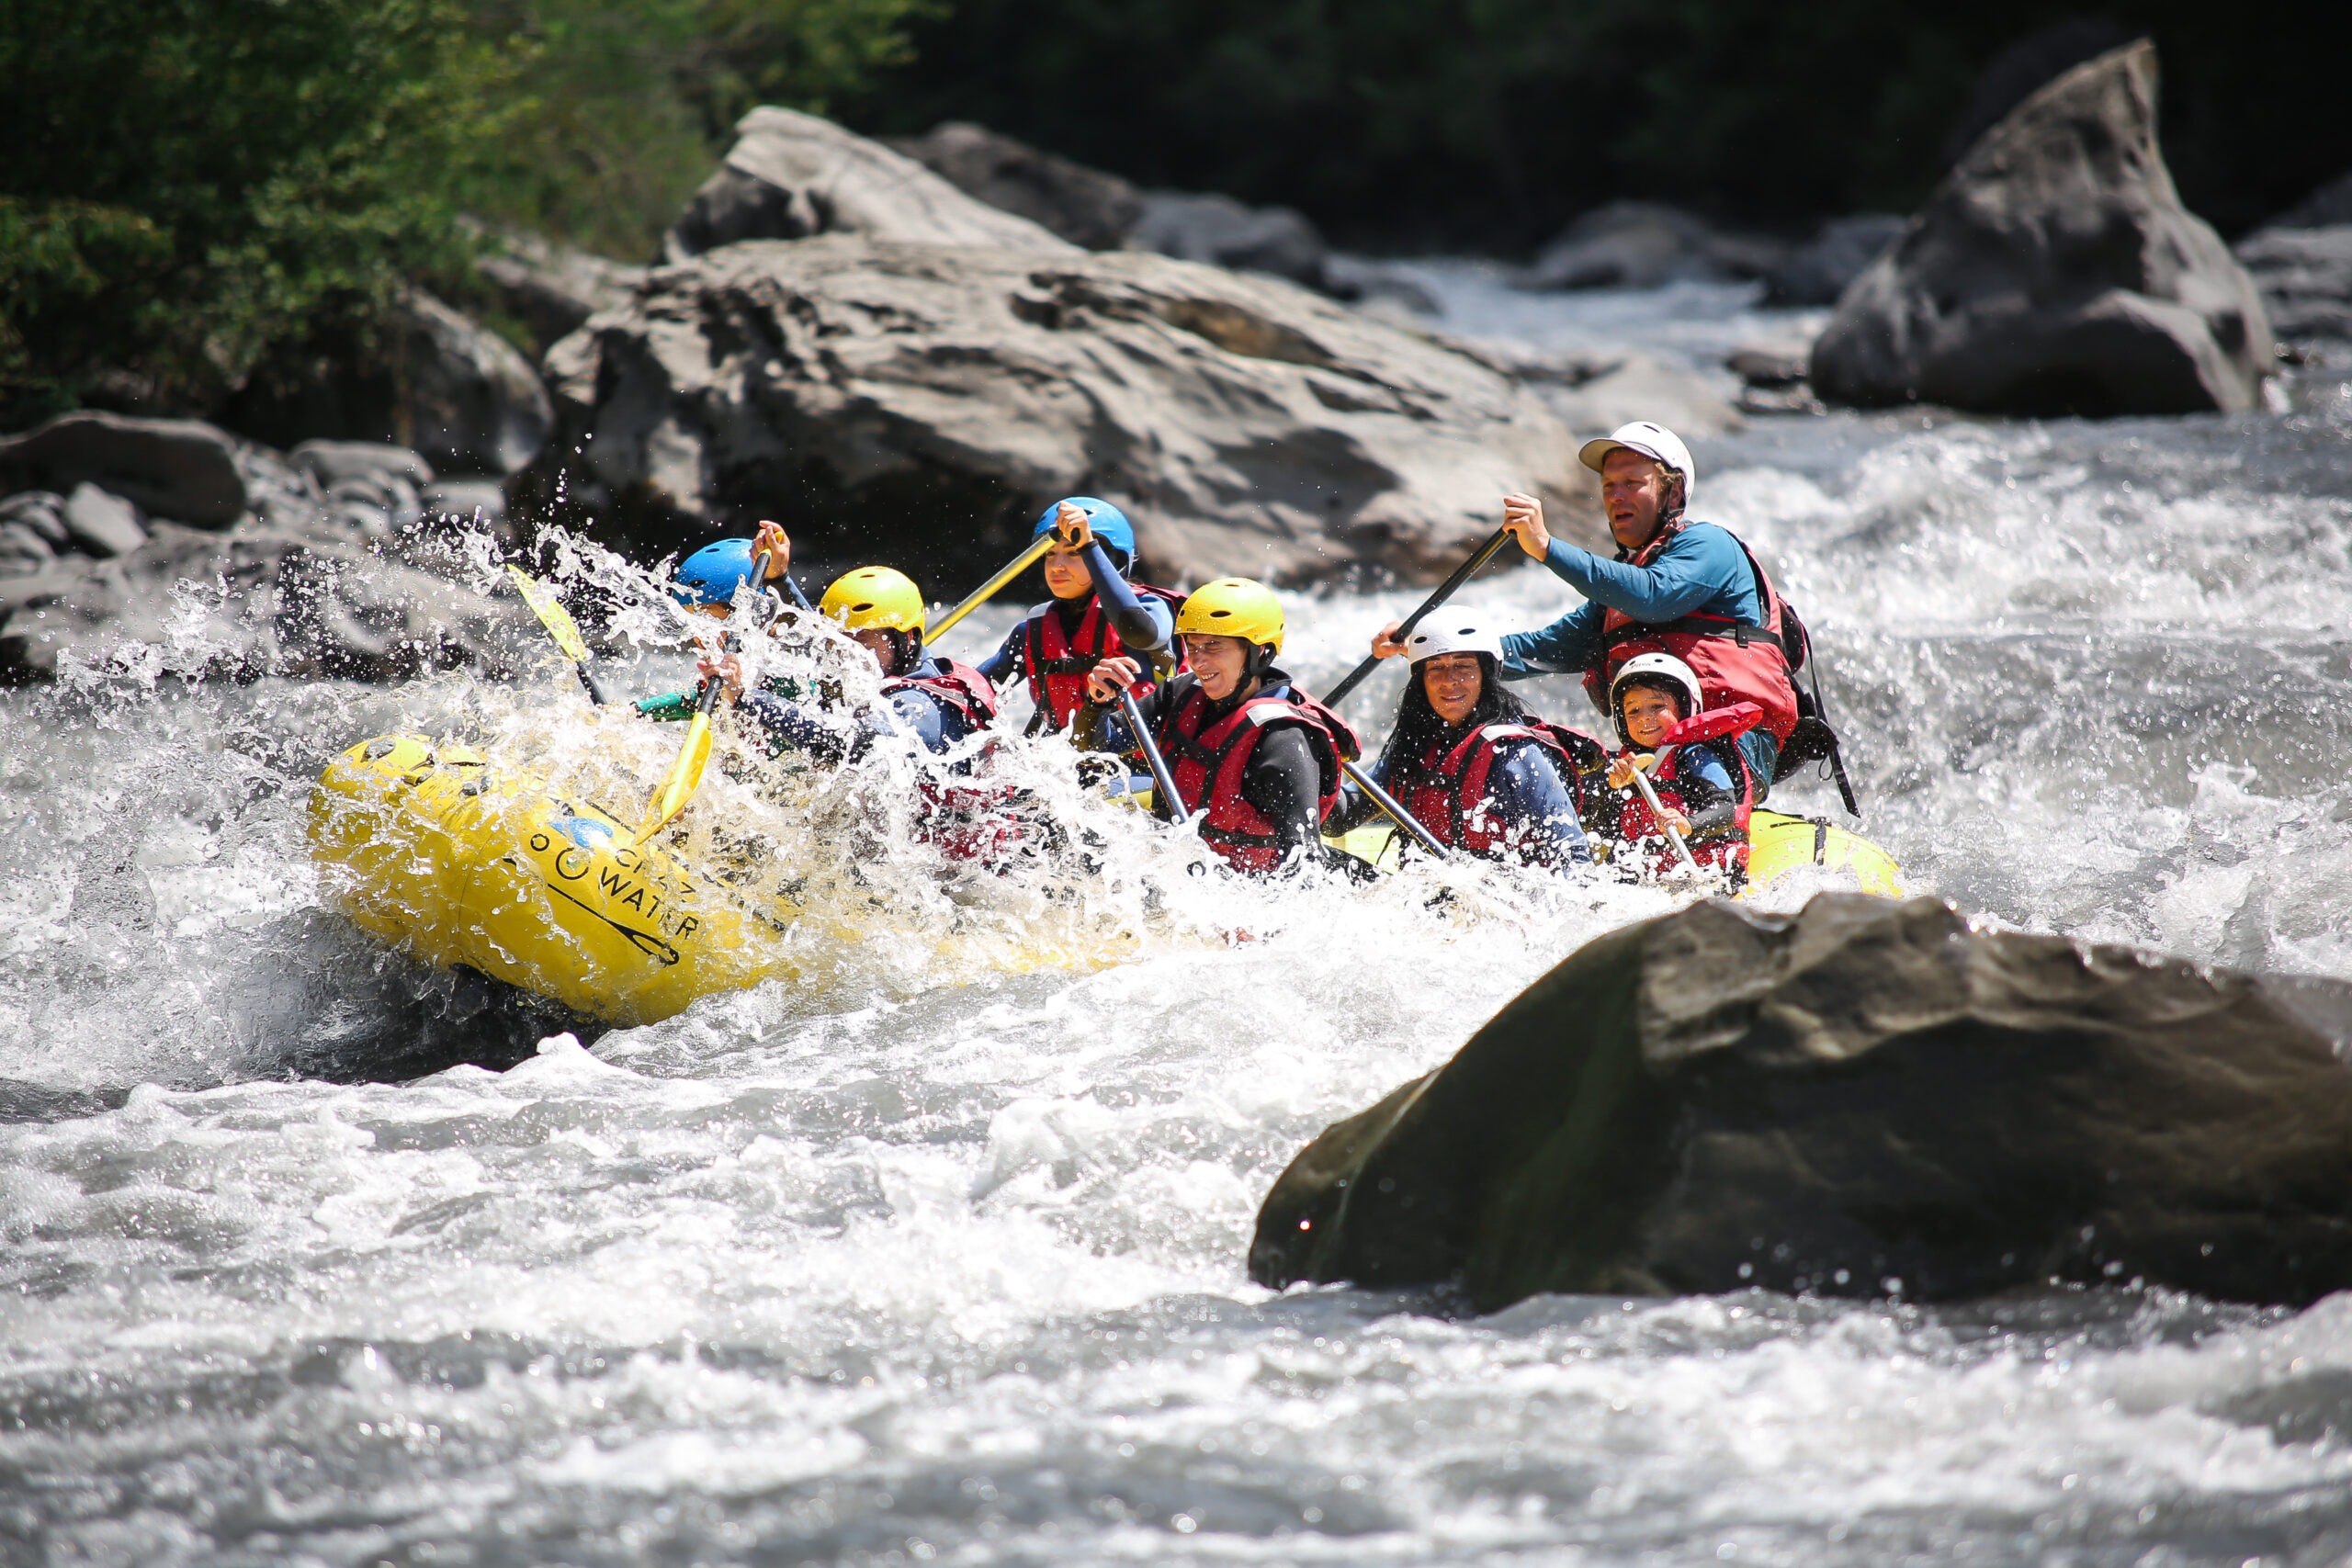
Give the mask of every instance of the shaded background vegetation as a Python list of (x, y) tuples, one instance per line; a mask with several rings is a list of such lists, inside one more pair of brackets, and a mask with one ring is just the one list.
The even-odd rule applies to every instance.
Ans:
[(1137, 180), (1296, 205), (1346, 243), (1367, 249), (1524, 249), (1578, 211), (1619, 195), (1649, 195), (1727, 219), (1797, 228), (1827, 213), (1911, 207), (1948, 164), (1955, 136), (2002, 105), (2002, 70), (2030, 88), (2051, 62), (2145, 30), (2163, 49), (2166, 150), (2188, 201), (2230, 232), (2254, 223), (2352, 163), (2331, 6), (2242, 13), (2175, 0), (2060, 8), (2009, 0), (0, 0), (0, 429), (85, 401), (168, 411), (214, 409), (278, 346), (337, 322), (361, 337), (404, 279), (455, 284), (469, 243), (461, 211), (639, 261), (710, 166), (742, 108), (765, 100), (831, 113), (868, 132), (917, 132), (944, 118), (969, 118)]
[(1250, 200), (1295, 204), (1343, 241), (1360, 245), (1525, 246), (1612, 195), (1645, 194), (1732, 219), (1780, 223), (1861, 209), (1909, 210), (1951, 160), (1947, 138), (1989, 64), (2018, 41), (2058, 28), (2083, 44), (2154, 36), (2164, 62), (2164, 130), (2168, 159), (2190, 205), (2230, 232), (2260, 220), (2350, 164), (2342, 6), (2290, 5), (2252, 13), (2204, 0), (2133, 0), (2071, 6), (2006, 0), (956, 0), (953, 9), (916, 29), (914, 59), (849, 107), (867, 125), (916, 131), (943, 118), (968, 118), (1149, 184), (1224, 189)]

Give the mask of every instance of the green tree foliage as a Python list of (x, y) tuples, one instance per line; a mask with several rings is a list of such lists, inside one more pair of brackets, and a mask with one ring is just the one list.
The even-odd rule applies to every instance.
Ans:
[(364, 347), (385, 305), (406, 280), (454, 277), (468, 251), (461, 210), (640, 257), (710, 165), (733, 118), (760, 96), (816, 108), (905, 56), (905, 25), (933, 0), (0, 0), (0, 429), (90, 400), (158, 410), (214, 409), (274, 351), (322, 334)]
[(496, 139), (497, 117), (487, 102), (503, 72), (499, 53), (469, 33), (462, 11), (442, 0), (10, 0), (0, 43), (0, 399), (16, 423), (103, 389), (120, 399), (201, 405), (243, 378), (264, 351), (330, 309), (362, 309), (387, 297), (405, 271), (438, 261), (449, 230), (444, 195), (451, 174)]
[(2337, 55), (2312, 46), (2322, 8), (2303, 3), (2256, 24), (2206, 0), (2100, 0), (2078, 12), (2033, 0), (957, 0), (953, 13), (916, 30), (916, 59), (852, 107), (854, 124), (914, 133), (944, 118), (970, 118), (1142, 181), (1294, 204), (1358, 244), (1526, 244), (1547, 237), (1566, 217), (1615, 197), (1649, 195), (1752, 221), (1793, 222), (1846, 210), (1908, 209), (1943, 171), (1943, 140), (1982, 69), (2008, 44), (2072, 14), (2155, 37), (2165, 62), (2165, 150), (2190, 204), (2230, 230), (2258, 220), (2352, 163), (2352, 140), (2336, 95)]
[(517, 99), (509, 108), (505, 153), (467, 185), (467, 204), (482, 215), (625, 259), (645, 259), (729, 139), (734, 120), (757, 102), (775, 102), (823, 114), (881, 70), (907, 62), (906, 24), (941, 9), (937, 0), (481, 0), (475, 23), (480, 33), (518, 45)]

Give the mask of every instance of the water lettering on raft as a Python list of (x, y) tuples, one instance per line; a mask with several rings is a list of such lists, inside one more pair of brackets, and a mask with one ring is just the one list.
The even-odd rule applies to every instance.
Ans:
[(594, 856), (580, 844), (584, 838), (608, 842), (614, 830), (607, 825), (575, 817), (548, 825), (550, 829), (534, 833), (528, 842), (534, 852), (544, 855), (552, 848), (558, 832), (574, 845), (556, 856), (552, 867), (560, 881), (578, 882), (594, 866), (597, 889), (607, 907), (599, 908), (551, 882), (549, 886), (571, 902), (593, 912), (641, 947), (655, 942), (668, 955), (663, 962), (676, 963), (675, 950), (651, 933), (639, 931), (614, 919), (609, 909), (627, 907), (651, 922), (671, 942), (689, 940), (702, 923), (697, 916), (678, 914), (670, 905), (674, 892), (666, 880), (647, 874), (641, 857), (626, 848), (610, 852), (610, 859), (618, 866), (636, 871), (644, 882), (633, 881), (620, 870), (595, 865)]

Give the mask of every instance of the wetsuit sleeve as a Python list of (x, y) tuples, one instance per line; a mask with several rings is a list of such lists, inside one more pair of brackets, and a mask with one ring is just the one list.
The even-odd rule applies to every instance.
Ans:
[(1025, 636), (1027, 622), (1025, 617), (1014, 625), (997, 651), (974, 667), (993, 684), (1001, 685), (1024, 668), (1025, 660)]
[(1736, 820), (1737, 795), (1728, 766), (1713, 751), (1712, 746), (1695, 745), (1685, 748), (1677, 766), (1678, 787), (1683, 797), (1685, 814), (1691, 818), (1693, 836), (1723, 837), (1732, 829)]
[(639, 700), (630, 705), (641, 716), (662, 722), (673, 722), (689, 720), (694, 716), (699, 705), (700, 694), (698, 691), (689, 690)]
[(756, 727), (763, 736), (772, 755), (786, 750), (800, 750), (827, 762), (840, 761), (850, 752), (854, 737), (829, 724), (798, 705), (763, 691), (744, 693), (736, 710)]
[(1112, 565), (1100, 541), (1089, 545), (1084, 557), (1097, 598), (1111, 627), (1125, 649), (1145, 658), (1166, 649), (1171, 641), (1173, 619), (1168, 605), (1156, 599), (1143, 599)]
[(1536, 632), (1506, 634), (1501, 639), (1504, 654), (1499, 671), (1504, 680), (1517, 680), (1543, 674), (1577, 673), (1600, 666), (1605, 657), (1601, 606), (1590, 603), (1575, 608)]
[(1544, 561), (1550, 571), (1600, 606), (1617, 610), (1639, 621), (1656, 623), (1699, 612), (1729, 615), (1755, 624), (1759, 619), (1753, 578), (1744, 550), (1728, 532), (1712, 525), (1694, 525), (1676, 534), (1650, 566), (1641, 567), (1609, 559), (1555, 537)]
[(1487, 783), (1487, 798), (1513, 832), (1515, 847), (1528, 859), (1567, 873), (1573, 866), (1591, 863), (1591, 848), (1579, 824), (1574, 802), (1551, 753), (1533, 742), (1521, 741), (1510, 744), (1498, 758)]

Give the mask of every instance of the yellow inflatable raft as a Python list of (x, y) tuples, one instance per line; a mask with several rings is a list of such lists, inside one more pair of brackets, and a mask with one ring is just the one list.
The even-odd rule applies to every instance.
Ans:
[[(1750, 814), (1748, 875), (1737, 897), (1763, 888), (1779, 876), (1801, 867), (1820, 867), (1850, 874), (1863, 892), (1898, 899), (1905, 895), (1897, 863), (1880, 847), (1822, 818), (1798, 817), (1759, 808)], [(1398, 832), (1383, 818), (1340, 836), (1326, 836), (1325, 841), (1385, 871), (1395, 871), (1400, 863)]]
[(534, 775), (493, 767), (478, 751), (394, 735), (355, 746), (328, 763), (310, 803), (310, 845), (335, 905), (363, 929), (436, 965), (475, 969), (616, 1025), (642, 1024), (674, 1015), (701, 996), (748, 987), (782, 970), (781, 938), (800, 910), (770, 897), (749, 897), (691, 870), (657, 843), (639, 844), (633, 830), (602, 807), (568, 800)]

